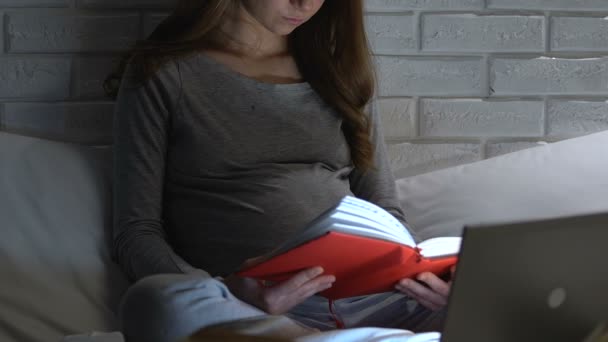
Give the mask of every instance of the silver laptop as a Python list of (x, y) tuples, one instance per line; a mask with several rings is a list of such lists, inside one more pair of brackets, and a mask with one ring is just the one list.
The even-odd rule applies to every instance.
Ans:
[(442, 336), (442, 342), (517, 342), (538, 341), (559, 342), (608, 341), (608, 213), (510, 224), (465, 227), (461, 252), (449, 301), (446, 320)]

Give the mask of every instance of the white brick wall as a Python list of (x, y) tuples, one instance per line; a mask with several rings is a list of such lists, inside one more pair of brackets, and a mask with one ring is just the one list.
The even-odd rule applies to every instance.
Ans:
[(175, 0), (0, 0), (0, 130), (32, 133), (43, 132), (47, 135), (56, 135), (71, 140), (95, 144), (111, 142), (112, 103), (103, 95), (102, 83), (113, 63), (126, 48), (149, 32), (170, 9), (175, 4)]
[(448, 57), (435, 57), (377, 56), (376, 60), (379, 79), (378, 95), (383, 96), (401, 96), (424, 95), (446, 96), (450, 94), (456, 96), (480, 96), (486, 93), (481, 80), (482, 75), (483, 63), (481, 58), (471, 57), (452, 58)]
[(426, 172), (431, 170), (444, 168), (455, 165), (469, 163), (479, 159), (481, 154), (479, 145), (475, 143), (405, 143), (388, 144), (388, 154), (392, 156), (391, 161), (392, 166), (395, 177), (400, 178)]
[(490, 9), (504, 9), (527, 10), (560, 10), (586, 12), (595, 11), (604, 11), (608, 10), (608, 3), (604, 0), (487, 0), (487, 7)]
[(6, 36), (8, 53), (49, 53), (72, 52), (111, 52), (122, 51), (139, 37), (140, 15), (135, 13), (97, 14), (80, 13), (75, 11), (49, 10), (42, 11), (28, 11), (24, 10), (7, 12), (7, 29)]
[(465, 99), (427, 99), (421, 100), (420, 119), (420, 136), (437, 137), (483, 137), (502, 136), (508, 137), (527, 136), (541, 137), (543, 133), (543, 122), (542, 118), (543, 106), (543, 101), (488, 101)]
[(551, 19), (551, 51), (595, 51), (608, 52), (608, 20), (604, 17), (564, 17), (556, 16)]
[(445, 52), (449, 53), (454, 51), (463, 52), (467, 51), (474, 52), (544, 52), (544, 31), (543, 16), (490, 15), (457, 14), (421, 14), (422, 39), (421, 43), (423, 52)]
[[(608, 0), (366, 0), (366, 26), (375, 56), (379, 79), (379, 109), (395, 174), (400, 177), (465, 163), (565, 138), (608, 129)], [(149, 34), (174, 4), (176, 0), (0, 0), (0, 129), (34, 131), (43, 129), (90, 142), (107, 142), (111, 138), (105, 133), (83, 137), (78, 135), (78, 129), (109, 128), (112, 104), (104, 98), (101, 83), (113, 61), (126, 46)]]
[(400, 177), (456, 165), (536, 146), (540, 144), (608, 129), (608, 0), (366, 0), (367, 27), (378, 67), (380, 101), (391, 101), (379, 107), (395, 173)]

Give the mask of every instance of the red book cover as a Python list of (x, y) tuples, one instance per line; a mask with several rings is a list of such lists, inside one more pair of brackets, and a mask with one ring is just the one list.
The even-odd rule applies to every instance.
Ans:
[(439, 275), (449, 272), (450, 267), (456, 263), (457, 259), (456, 255), (428, 258), (422, 256), (418, 248), (383, 240), (340, 232), (331, 231), (323, 235), (298, 246), (284, 253), (262, 262), (238, 273), (240, 276), (272, 281), (283, 281), (298, 272), (310, 267), (323, 266), (324, 274), (333, 275), (337, 278), (332, 287), (319, 294), (331, 300), (349, 297), (390, 291), (394, 290), (394, 286), (400, 279), (413, 277), (422, 272), (428, 271)]

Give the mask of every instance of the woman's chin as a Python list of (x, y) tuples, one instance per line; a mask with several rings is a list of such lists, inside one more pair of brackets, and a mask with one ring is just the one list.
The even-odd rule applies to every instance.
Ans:
[(291, 26), (293, 27), (282, 28), (274, 31), (275, 34), (281, 36), (286, 36), (290, 34), (294, 31), (295, 27)]

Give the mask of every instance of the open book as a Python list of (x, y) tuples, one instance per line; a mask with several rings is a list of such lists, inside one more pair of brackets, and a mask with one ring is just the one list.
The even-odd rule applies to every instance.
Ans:
[(281, 281), (304, 269), (316, 266), (322, 266), (325, 274), (335, 275), (336, 280), (331, 288), (319, 293), (330, 299), (335, 299), (391, 291), (400, 279), (413, 277), (421, 272), (428, 271), (440, 275), (449, 272), (450, 267), (456, 263), (461, 241), (461, 237), (442, 237), (425, 240), (417, 245), (408, 230), (393, 216), (383, 209), (362, 199), (346, 196), (335, 206), (331, 208), (314, 220), (300, 232), (264, 257), (256, 264), (237, 273), (241, 276), (271, 281)]

